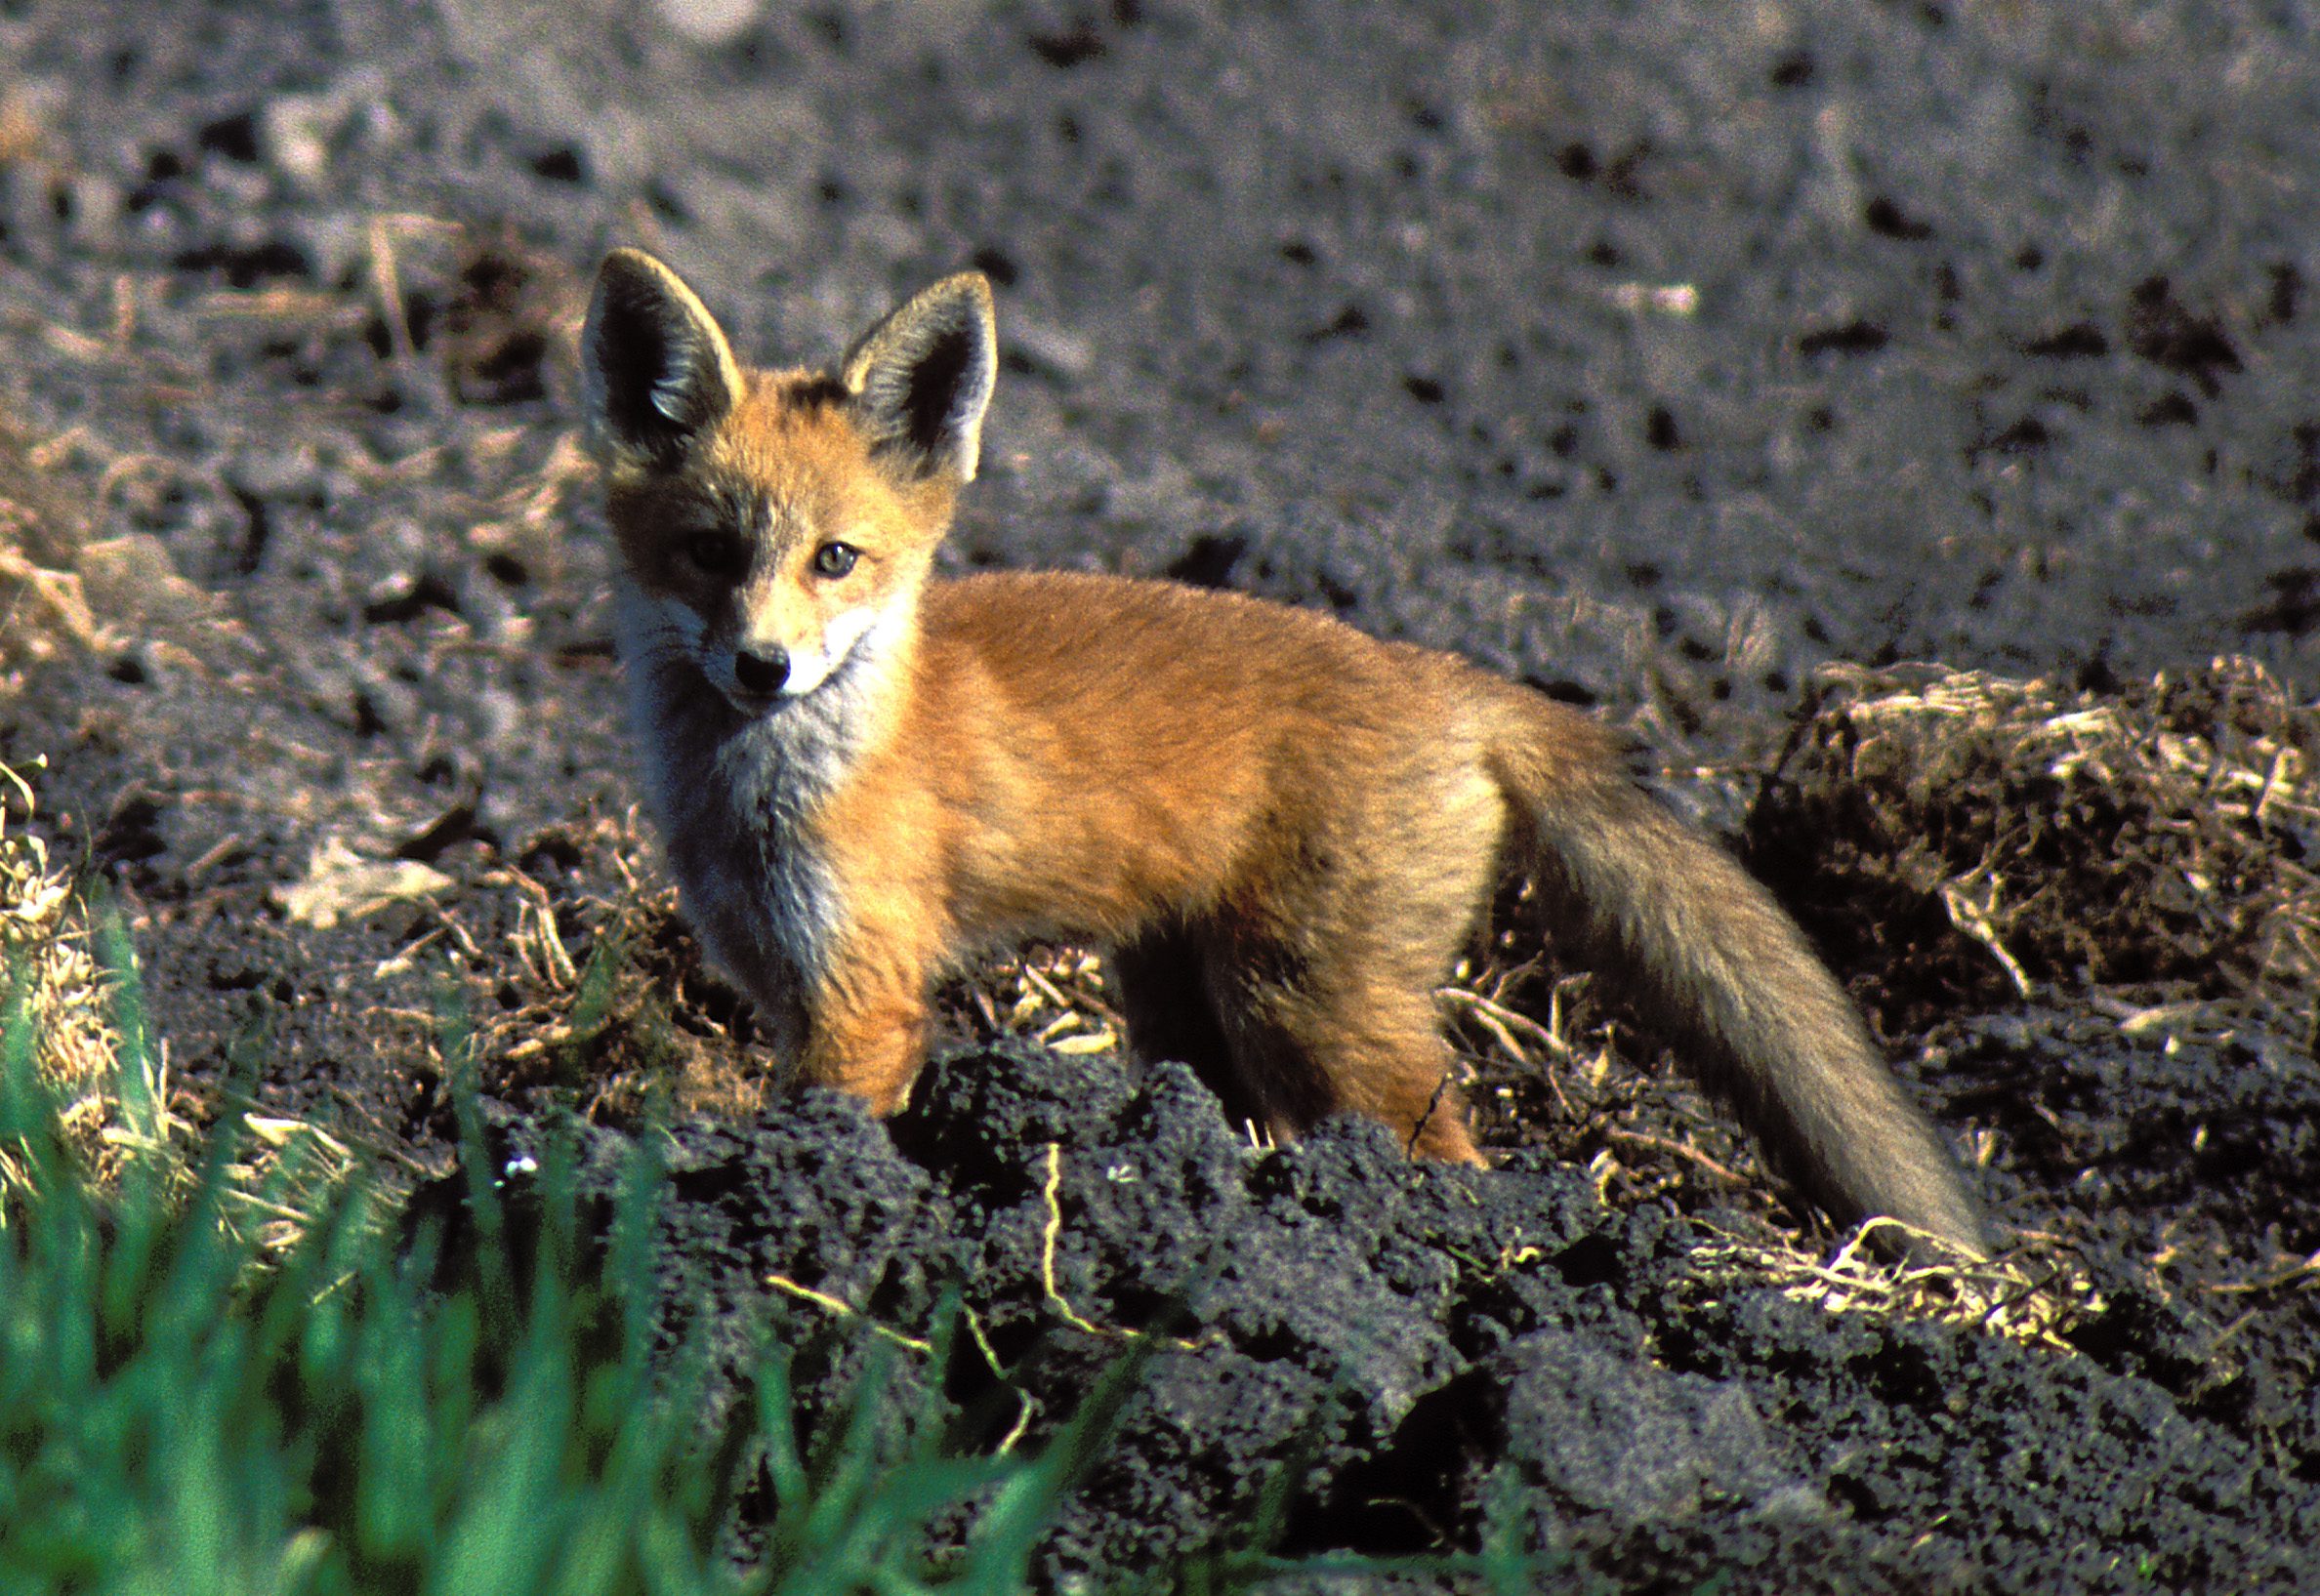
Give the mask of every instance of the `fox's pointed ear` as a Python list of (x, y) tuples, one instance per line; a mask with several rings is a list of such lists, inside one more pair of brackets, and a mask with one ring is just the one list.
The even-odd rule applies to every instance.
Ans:
[(876, 451), (896, 460), (911, 476), (946, 476), (962, 484), (976, 475), (981, 425), (996, 375), (996, 342), (990, 287), (981, 272), (968, 272), (948, 277), (916, 295), (864, 335), (842, 360), (839, 377), (851, 395), (856, 418)]
[(639, 250), (619, 249), (606, 256), (600, 269), (582, 336), (582, 359), (588, 438), (599, 458), (665, 469), (675, 466), (694, 439), (724, 419), (743, 396), (743, 377), (724, 334), (694, 293), (665, 265)]

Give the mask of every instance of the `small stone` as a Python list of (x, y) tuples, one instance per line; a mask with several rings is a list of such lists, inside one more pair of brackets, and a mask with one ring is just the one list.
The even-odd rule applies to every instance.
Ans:
[(158, 623), (193, 620), (209, 614), (214, 606), (213, 594), (178, 573), (165, 545), (151, 533), (134, 533), (85, 544), (77, 559), (83, 594), (93, 614), (101, 618)]
[(452, 878), (416, 860), (362, 860), (337, 839), (329, 839), (314, 849), (303, 881), (274, 889), (274, 900), (293, 921), (326, 930), (398, 903), (429, 901), (453, 887)]
[(725, 43), (736, 37), (757, 19), (760, 0), (660, 0), (656, 8), (675, 30), (696, 43), (710, 45)]

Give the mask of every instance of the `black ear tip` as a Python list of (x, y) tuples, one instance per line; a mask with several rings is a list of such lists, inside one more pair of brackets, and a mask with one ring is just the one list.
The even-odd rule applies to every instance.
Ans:
[(598, 274), (600, 283), (615, 282), (653, 281), (671, 275), (669, 268), (648, 253), (636, 248), (623, 246), (609, 250), (601, 262)]
[(732, 407), (741, 392), (742, 379), (720, 329), (694, 294), (671, 268), (642, 250), (624, 248), (611, 251), (601, 262), (582, 336), (583, 375), (593, 432), (601, 448), (664, 461)]
[(995, 320), (993, 295), (989, 279), (980, 271), (966, 271), (941, 280), (930, 291), (931, 328), (950, 358), (959, 362), (962, 375), (995, 362)]
[(906, 301), (856, 342), (837, 370), (838, 382), (852, 395), (855, 417), (875, 450), (891, 450), (909, 471), (919, 475), (946, 474), (961, 482), (974, 479), (981, 420), (997, 372), (990, 280), (977, 270), (943, 277)]
[(673, 273), (651, 257), (634, 249), (618, 249), (606, 255), (599, 266), (593, 299), (591, 322), (598, 322), (609, 315), (633, 314), (667, 299)]
[(944, 279), (937, 287), (986, 321), (992, 317), (994, 306), (994, 292), (989, 278), (981, 270), (969, 270)]
[(980, 270), (967, 270), (940, 278), (920, 291), (895, 311), (893, 319), (910, 321), (922, 325), (936, 322), (977, 322), (987, 325), (993, 320), (994, 295), (989, 278)]

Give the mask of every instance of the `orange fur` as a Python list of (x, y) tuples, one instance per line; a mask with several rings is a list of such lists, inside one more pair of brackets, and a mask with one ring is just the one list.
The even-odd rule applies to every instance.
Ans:
[(831, 374), (743, 374), (699, 302), (657, 262), (624, 251), (607, 260), (587, 333), (591, 427), (622, 556), (623, 636), (656, 809), (703, 936), (773, 1016), (805, 1077), (895, 1109), (923, 1060), (932, 981), (970, 951), (1032, 937), (1080, 938), (1111, 947), (1139, 1050), (1191, 1061), (1238, 1113), (1286, 1137), (1340, 1110), (1378, 1118), (1426, 1157), (1476, 1162), (1431, 998), (1511, 864), (1534, 874), (1588, 945), (1638, 986), (1814, 1194), (1845, 1213), (1887, 1212), (1974, 1248), (1980, 1223), (1940, 1142), (1885, 1071), (1850, 1004), (1762, 887), (1629, 784), (1611, 738), (1587, 718), (1446, 654), (1377, 641), (1320, 614), (1165, 584), (1053, 572), (932, 581), (929, 567), (974, 462), (994, 365), (987, 288), (976, 278), (950, 278), (881, 322)]

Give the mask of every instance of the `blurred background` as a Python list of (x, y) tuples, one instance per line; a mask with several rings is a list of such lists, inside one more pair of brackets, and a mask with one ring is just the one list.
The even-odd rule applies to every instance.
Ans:
[[(1735, 718), (1776, 713), (1822, 659), (1912, 657), (2096, 680), (2247, 650), (2309, 678), (2320, 609), (2320, 358), (2301, 320), (2319, 260), (2320, 59), (2299, 7), (1975, 3), (1471, 5), (1032, 0), (312, 3), (15, 6), (0, 26), (11, 85), (5, 299), (16, 320), (165, 342), (219, 388), (195, 456), (228, 493), (193, 485), (156, 531), (192, 581), (219, 575), (204, 544), (261, 512), (289, 532), (304, 511), (247, 457), (281, 435), (253, 413), (285, 391), (274, 345), (312, 329), (257, 327), (258, 348), (196, 357), (184, 310), (224, 289), (402, 302), (370, 336), (403, 364), (501, 362), (405, 405), (378, 453), (459, 445), (467, 426), (554, 427), (569, 417), (560, 346), (483, 348), (506, 318), (565, 325), (597, 253), (621, 240), (663, 251), (760, 359), (820, 360), (902, 292), (970, 262), (997, 283), (1008, 365), (959, 558), (1164, 572), (1336, 607), (1371, 629), (1459, 647), (1569, 697), (1637, 714), (1670, 758), (1728, 744)], [(10, 361), (20, 415), (135, 453), (139, 424), (38, 352)], [(311, 390), (380, 381), (322, 350)], [(363, 513), (326, 501), (325, 535)]]

